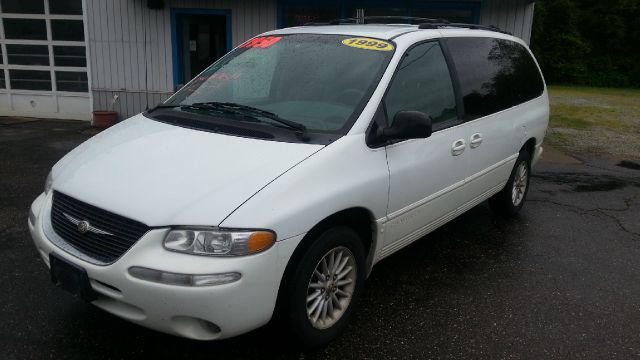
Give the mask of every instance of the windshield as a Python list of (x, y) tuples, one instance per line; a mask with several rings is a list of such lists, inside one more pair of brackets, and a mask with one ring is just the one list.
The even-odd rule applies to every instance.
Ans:
[[(379, 80), (393, 53), (394, 45), (381, 40), (334, 35), (297, 34), (290, 35), (258, 37), (245, 43), (208, 68), (174, 95), (162, 106), (171, 107), (171, 111), (192, 112), (202, 114), (203, 110), (210, 110), (215, 116), (220, 117), (214, 110), (238, 111), (255, 110), (250, 115), (271, 126), (283, 127), (288, 121), (290, 129), (295, 129), (296, 124), (303, 125), (299, 128), (311, 132), (341, 133), (348, 130), (359, 114)], [(243, 122), (245, 118), (235, 116), (223, 116), (224, 120), (230, 122)]]

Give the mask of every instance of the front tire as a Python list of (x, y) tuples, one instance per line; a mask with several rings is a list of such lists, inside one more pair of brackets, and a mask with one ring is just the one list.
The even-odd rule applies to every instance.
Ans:
[(288, 312), (287, 321), (292, 331), (298, 338), (304, 347), (316, 347), (327, 343), (336, 337), (343, 331), (351, 316), (356, 302), (361, 292), (365, 276), (365, 254), (363, 245), (357, 233), (349, 227), (335, 227), (325, 231), (314, 240), (294, 268), (286, 299), (284, 311)]
[(513, 217), (519, 212), (524, 204), (529, 187), (531, 170), (531, 159), (529, 153), (523, 150), (521, 151), (512, 171), (509, 180), (502, 190), (489, 199), (489, 204), (492, 210), (499, 215), (506, 217)]

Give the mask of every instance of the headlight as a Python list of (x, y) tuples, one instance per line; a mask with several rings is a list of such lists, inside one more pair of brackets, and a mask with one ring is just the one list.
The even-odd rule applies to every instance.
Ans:
[(44, 192), (46, 194), (48, 194), (51, 189), (52, 183), (52, 175), (51, 171), (50, 171), (45, 181)]
[(255, 254), (263, 251), (269, 248), (274, 244), (276, 237), (274, 232), (266, 230), (231, 230), (212, 228), (178, 228), (170, 231), (164, 239), (164, 247), (168, 250), (198, 255), (219, 256), (241, 256)]

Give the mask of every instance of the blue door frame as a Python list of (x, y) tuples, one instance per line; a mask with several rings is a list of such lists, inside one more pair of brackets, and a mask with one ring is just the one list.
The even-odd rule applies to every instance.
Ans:
[(472, 10), (473, 23), (479, 24), (480, 17), (481, 1), (441, 1), (407, 0), (400, 1), (384, 0), (374, 0), (370, 1), (360, 0), (325, 0), (321, 1), (315, 0), (278, 0), (278, 10), (277, 25), (279, 29), (285, 26), (284, 6), (289, 5), (318, 5), (328, 7), (340, 7), (340, 17), (344, 18), (348, 17), (348, 9), (352, 7), (363, 6), (376, 6), (405, 7), (409, 9), (404, 16), (411, 16), (411, 9), (428, 10)]
[(231, 10), (206, 9), (188, 8), (170, 8), (171, 20), (172, 59), (173, 65), (173, 82), (174, 88), (183, 83), (182, 73), (183, 59), (181, 52), (182, 44), (182, 32), (179, 15), (221, 15), (225, 16), (226, 38), (227, 52), (232, 49), (232, 37), (231, 14)]

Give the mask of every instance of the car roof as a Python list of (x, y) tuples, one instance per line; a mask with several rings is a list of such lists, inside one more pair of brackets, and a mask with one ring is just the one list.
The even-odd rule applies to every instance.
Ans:
[(521, 39), (505, 33), (480, 29), (471, 29), (452, 25), (451, 27), (445, 26), (434, 29), (419, 29), (418, 25), (402, 24), (342, 24), (340, 25), (316, 25), (292, 27), (275, 30), (268, 32), (262, 35), (310, 34), (325, 34), (355, 36), (376, 38), (386, 40), (392, 40), (402, 35), (419, 31), (422, 32), (430, 32), (434, 38), (443, 37), (460, 37), (464, 36), (477, 37), (490, 37), (508, 39), (522, 43)]

